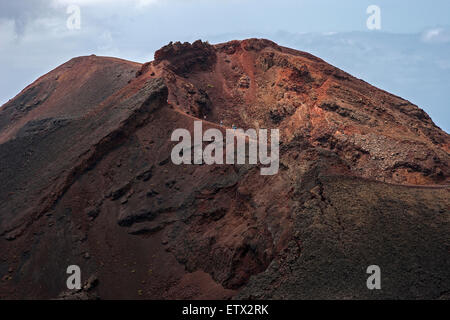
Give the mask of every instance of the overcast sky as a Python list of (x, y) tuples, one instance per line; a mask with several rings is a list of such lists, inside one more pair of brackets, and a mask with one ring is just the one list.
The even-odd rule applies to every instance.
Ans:
[[(113, 56), (140, 62), (152, 61), (154, 51), (171, 41), (193, 41), (197, 39), (208, 40), (213, 43), (250, 37), (266, 37), (284, 45), (311, 52), (338, 67), (379, 87), (411, 101), (427, 111), (439, 126), (449, 133), (450, 127), (450, 110), (449, 106), (450, 82), (450, 0), (421, 1), (401, 0), (283, 0), (271, 1), (261, 0), (0, 0), (0, 105), (5, 102), (38, 77), (75, 56), (95, 54)], [(370, 5), (377, 5), (381, 11), (381, 30), (368, 30), (366, 23), (369, 16), (366, 11)], [(80, 9), (81, 24), (79, 30), (70, 19), (74, 17), (73, 5)]]

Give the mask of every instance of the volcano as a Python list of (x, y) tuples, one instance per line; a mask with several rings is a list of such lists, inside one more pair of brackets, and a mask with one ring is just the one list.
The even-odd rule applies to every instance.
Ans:
[[(200, 41), (192, 43), (171, 43), (157, 51), (153, 61), (143, 64), (112, 58), (92, 56), (75, 58), (38, 79), (0, 108), (0, 299), (396, 299), (450, 299), (449, 135), (435, 125), (425, 112), (410, 102), (374, 87), (308, 53), (287, 48), (265, 39), (248, 39), (214, 45)], [(173, 130), (180, 128), (194, 132), (194, 121), (202, 121), (203, 129), (279, 129), (279, 171), (273, 175), (260, 175), (261, 164), (174, 164), (171, 160)], [(70, 264), (80, 266), (83, 288), (74, 292), (66, 289), (67, 269)], [(381, 290), (368, 290), (366, 269), (375, 264), (381, 269)]]

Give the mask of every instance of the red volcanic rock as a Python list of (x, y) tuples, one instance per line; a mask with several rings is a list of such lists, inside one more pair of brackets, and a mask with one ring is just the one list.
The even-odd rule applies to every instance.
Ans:
[[(213, 45), (199, 41), (192, 43), (171, 43), (156, 52), (154, 61), (142, 65), (118, 59), (91, 56), (73, 59), (37, 80), (0, 109), (0, 298), (135, 299), (322, 298), (377, 298), (432, 299), (447, 298), (450, 287), (449, 234), (449, 135), (434, 125), (426, 113), (409, 102), (365, 83), (309, 54), (280, 46), (268, 40), (250, 39)], [(177, 127), (193, 131), (194, 120), (203, 119), (203, 128), (228, 128), (234, 124), (242, 128), (278, 128), (280, 132), (280, 171), (274, 176), (260, 176), (260, 165), (174, 165), (170, 159), (172, 147), (171, 134)], [(80, 265), (84, 283), (90, 284), (78, 293), (67, 292), (67, 266)], [(382, 291), (371, 291), (366, 288), (367, 266), (377, 264), (383, 273)]]
[[(450, 145), (447, 134), (434, 125), (426, 113), (409, 102), (380, 90), (344, 72), (309, 54), (281, 47), (268, 40), (249, 39), (241, 42), (237, 41), (216, 45), (213, 53), (209, 53), (212, 47), (207, 44), (201, 45), (197, 41), (193, 45), (185, 44), (169, 45), (160, 50), (167, 53), (168, 58), (157, 52), (155, 60), (165, 66), (155, 66), (166, 80), (169, 91), (169, 100), (187, 113), (202, 118), (206, 115), (208, 121), (218, 123), (222, 120), (228, 126), (235, 124), (243, 128), (265, 128), (280, 127), (282, 140), (287, 143), (300, 136), (314, 145), (333, 151), (347, 161), (353, 175), (380, 181), (405, 184), (448, 184), (448, 153)], [(190, 55), (193, 47), (208, 48), (198, 59), (203, 61), (207, 52), (211, 57), (208, 67), (194, 69), (187, 75), (185, 71), (189, 59), (179, 58)], [(201, 66), (201, 62), (193, 65)]]
[(182, 44), (180, 42), (172, 43), (155, 52), (155, 56), (154, 65), (158, 65), (162, 61), (167, 61), (170, 69), (178, 74), (186, 76), (188, 73), (201, 70), (208, 71), (215, 62), (216, 57), (214, 47), (207, 43), (202, 42), (199, 40), (191, 44), (186, 42)]

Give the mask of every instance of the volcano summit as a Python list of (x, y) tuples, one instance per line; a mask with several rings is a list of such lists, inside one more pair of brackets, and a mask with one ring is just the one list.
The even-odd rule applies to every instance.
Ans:
[[(156, 52), (154, 61), (143, 64), (112, 58), (92, 56), (75, 58), (38, 79), (0, 109), (0, 298), (205, 299), (450, 299), (449, 135), (436, 126), (425, 112), (408, 101), (376, 88), (310, 54), (280, 46), (268, 40), (249, 39), (214, 45), (199, 41), (192, 43), (171, 43)], [(173, 131), (181, 127), (194, 136), (195, 121), (202, 121), (203, 130), (216, 129), (224, 133), (231, 128), (279, 130), (279, 171), (273, 175), (260, 175), (263, 164), (247, 161), (243, 164), (174, 164), (170, 157), (176, 143), (171, 138)], [(70, 264), (80, 266), (84, 288), (73, 293), (66, 288), (67, 268)], [(368, 290), (366, 269), (372, 265), (380, 266), (382, 290)]]

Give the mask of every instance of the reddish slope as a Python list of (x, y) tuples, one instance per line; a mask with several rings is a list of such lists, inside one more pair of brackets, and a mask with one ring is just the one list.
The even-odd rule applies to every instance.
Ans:
[(119, 59), (93, 56), (75, 58), (43, 76), (27, 87), (15, 98), (11, 100), (2, 107), (2, 115), (0, 125), (0, 142), (4, 142), (16, 136), (18, 130), (30, 121), (36, 121), (49, 118), (78, 118), (84, 115), (105, 99), (124, 86), (132, 79), (139, 68), (140, 64)]
[(148, 77), (163, 75), (170, 92), (170, 101), (179, 108), (200, 118), (206, 115), (208, 120), (218, 123), (222, 120), (228, 126), (235, 124), (243, 128), (280, 128), (282, 140), (287, 144), (298, 137), (306, 138), (310, 143), (333, 151), (346, 161), (355, 175), (387, 182), (410, 184), (426, 184), (447, 183), (450, 144), (448, 135), (437, 127), (424, 111), (407, 101), (380, 90), (340, 70), (309, 54), (281, 47), (270, 41), (251, 39), (240, 42), (236, 41), (212, 46), (199, 42), (192, 44), (171, 44), (156, 52), (155, 61), (144, 67), (142, 72)]
[[(448, 156), (449, 136), (434, 125), (422, 110), (354, 78), (308, 54), (280, 47), (269, 41), (251, 39), (213, 46), (203, 43), (169, 45), (156, 53), (154, 61), (142, 66), (116, 59), (91, 57), (78, 58), (44, 76), (3, 107), (0, 114), (0, 195), (3, 205), (0, 211), (0, 298), (53, 298), (65, 291), (67, 265), (74, 264), (81, 266), (84, 280), (95, 277), (87, 289), (69, 297), (141, 298), (448, 298), (450, 262), (448, 258), (449, 228), (449, 189), (443, 185), (431, 188), (401, 186), (378, 181), (432, 185), (448, 181)], [(193, 129), (193, 121), (206, 115), (203, 128), (218, 127), (219, 120), (244, 127), (281, 128), (280, 172), (273, 176), (261, 176), (257, 165), (173, 165), (169, 158), (172, 149), (171, 134), (175, 128)], [(365, 289), (365, 267), (378, 263), (386, 276), (382, 293)]]

